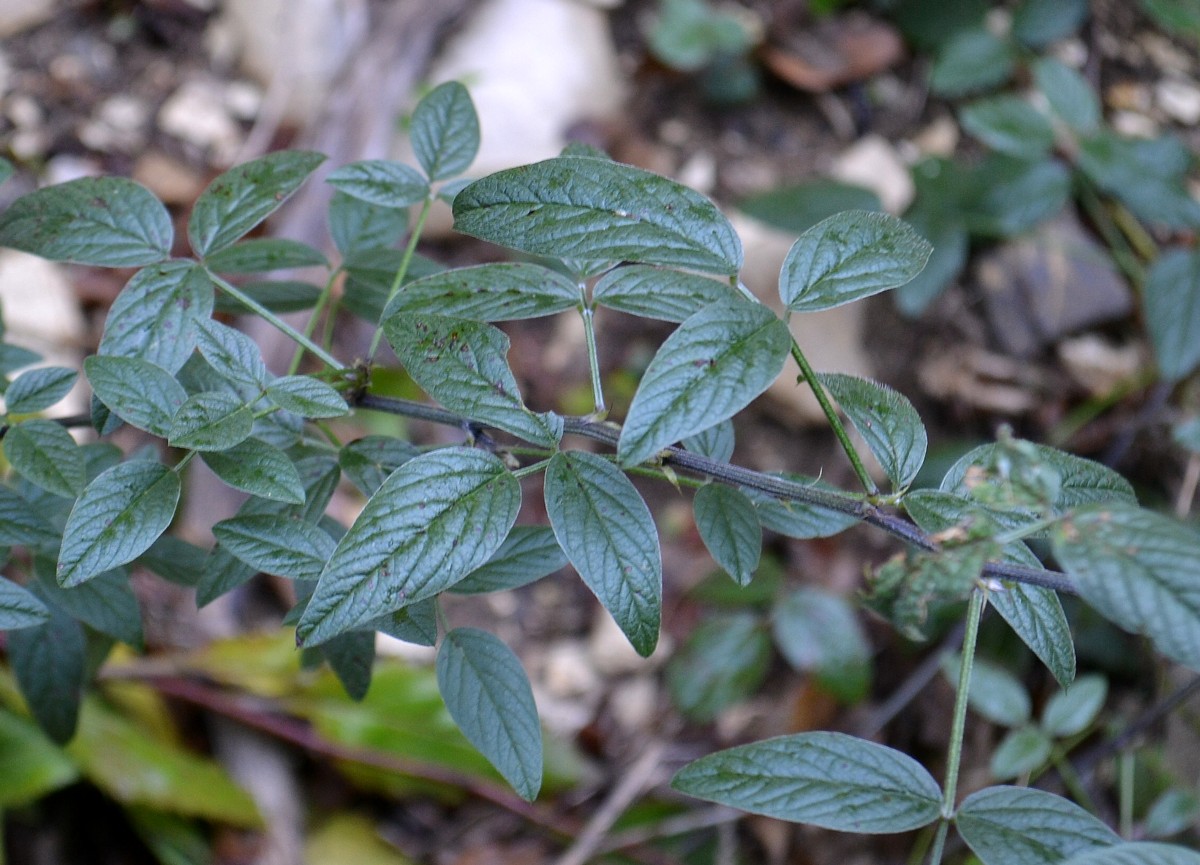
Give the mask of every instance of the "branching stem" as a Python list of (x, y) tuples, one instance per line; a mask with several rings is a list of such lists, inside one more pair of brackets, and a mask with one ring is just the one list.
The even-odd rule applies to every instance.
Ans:
[[(386, 310), (399, 291), (409, 270), (414, 254), (430, 212), (435, 197), (432, 192), (425, 198), (416, 221), (411, 232), (400, 263), (382, 308)], [(382, 328), (378, 327), (373, 335), (368, 352), (368, 358), (373, 359), (378, 348), (383, 335)]]

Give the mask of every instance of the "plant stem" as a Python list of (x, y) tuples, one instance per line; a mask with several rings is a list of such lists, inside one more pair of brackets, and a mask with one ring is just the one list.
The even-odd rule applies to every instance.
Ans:
[[(384, 311), (389, 306), (392, 300), (398, 293), (406, 276), (435, 198), (431, 192), (425, 199), (404, 251), (402, 259), (391, 285), (383, 306)], [(373, 359), (382, 337), (382, 330), (380, 326), (374, 333), (368, 352), (368, 363)]]
[(580, 287), (581, 297), (581, 303), (578, 308), (582, 318), (584, 327), (594, 404), (594, 417), (598, 420), (603, 420), (607, 414), (607, 409), (603, 392), (594, 324), (594, 311), (587, 301), (584, 287), (581, 283)]
[(512, 471), (513, 476), (519, 480), (524, 478), (541, 472), (545, 470), (549, 463), (550, 459), (545, 459), (528, 466)]
[(860, 482), (869, 495), (877, 495), (878, 489), (850, 440), (846, 429), (820, 383), (813, 369), (794, 338), (791, 342), (791, 355), (800, 368), (803, 377), (810, 387), (834, 433), (846, 454)]
[[(849, 515), (864, 523), (877, 527), (910, 545), (926, 551), (936, 551), (940, 547), (928, 534), (903, 517), (887, 512), (861, 496), (819, 488), (734, 465), (718, 462), (678, 447), (670, 447), (662, 450), (661, 463), (691, 474), (758, 491), (778, 499), (828, 509)], [(351, 405), (462, 428), (468, 420), (450, 411), (415, 401), (363, 393), (351, 396)], [(1061, 572), (1001, 562), (988, 562), (981, 576), (988, 579), (1007, 580), (1050, 589), (1072, 595), (1078, 593), (1074, 583)], [(615, 448), (621, 432), (619, 425), (575, 417), (565, 417), (564, 423), (565, 434), (583, 437)]]
[(938, 865), (941, 863), (949, 826), (949, 821), (943, 818), (939, 820), (936, 831), (936, 834), (930, 851), (929, 860), (930, 865)]
[[(318, 321), (326, 305), (331, 300), (334, 281), (341, 271), (340, 267), (332, 270), (311, 312), (304, 331), (305, 336), (311, 338), (315, 332)], [(288, 369), (287, 375), (295, 375), (299, 368), (303, 355), (304, 350), (303, 346), (298, 346)]]
[(1135, 779), (1134, 769), (1135, 767), (1133, 751), (1129, 750), (1123, 750), (1118, 757), (1119, 779), (1119, 833), (1125, 840), (1132, 840), (1133, 836), (1134, 787)]
[(206, 271), (213, 282), (220, 288), (318, 358), (327, 365), (335, 369), (345, 368), (343, 364), (309, 338), (281, 319), (265, 307), (233, 285), (211, 271)]

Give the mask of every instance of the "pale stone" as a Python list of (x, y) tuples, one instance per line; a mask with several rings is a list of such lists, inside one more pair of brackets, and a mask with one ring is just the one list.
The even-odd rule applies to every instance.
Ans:
[(214, 81), (202, 78), (194, 78), (185, 83), (169, 97), (160, 110), (157, 120), (162, 131), (209, 153), (215, 163), (226, 166), (234, 159), (242, 140), (242, 131), (226, 109), (223, 88)]
[(135, 164), (132, 173), (133, 179), (149, 188), (155, 195), (168, 204), (190, 204), (198, 197), (204, 187), (204, 179), (190, 166), (159, 151), (149, 151), (139, 158)]
[(1111, 115), (1110, 122), (1113, 130), (1124, 136), (1149, 139), (1158, 137), (1160, 130), (1159, 125), (1150, 117), (1142, 113), (1131, 111), (1116, 111)]
[(53, 157), (47, 162), (42, 174), (42, 181), (44, 185), (55, 185), (86, 177), (100, 176), (103, 172), (101, 165), (95, 159), (69, 154), (60, 154)]
[(676, 172), (676, 180), (680, 183), (703, 194), (710, 194), (716, 183), (717, 177), (717, 163), (715, 158), (712, 154), (701, 150), (688, 159)]
[(55, 0), (4, 0), (0, 5), (0, 38), (11, 36), (45, 22), (53, 16), (57, 4)]
[(148, 107), (141, 100), (125, 95), (118, 95), (109, 98), (98, 107), (94, 118), (84, 123), (79, 130), (80, 141), (92, 149), (106, 152), (137, 150), (145, 140), (145, 129), (149, 113)]
[(1056, 347), (1057, 354), (1070, 376), (1094, 397), (1106, 397), (1133, 380), (1146, 361), (1141, 347), (1135, 343), (1115, 345), (1097, 334), (1085, 334), (1080, 336), (1060, 341)]
[(960, 139), (960, 130), (958, 125), (952, 117), (946, 115), (936, 119), (919, 132), (913, 139), (913, 143), (922, 156), (933, 156), (945, 158), (950, 158), (954, 155)]
[(558, 698), (577, 697), (596, 690), (600, 686), (600, 681), (588, 650), (581, 642), (574, 640), (563, 640), (549, 646), (542, 660), (540, 683), (550, 696)]
[(839, 156), (829, 172), (835, 179), (865, 187), (875, 192), (887, 211), (897, 215), (903, 213), (911, 203), (915, 194), (915, 187), (907, 167), (891, 143), (879, 135), (867, 135)]
[(1182, 124), (1190, 126), (1200, 122), (1200, 88), (1195, 81), (1176, 79), (1164, 79), (1155, 86), (1155, 99), (1158, 106), (1168, 117)]
[(652, 727), (660, 702), (660, 687), (651, 676), (636, 676), (615, 684), (608, 699), (609, 710), (618, 726), (629, 732), (645, 732)]
[(587, 644), (590, 661), (595, 670), (604, 676), (613, 677), (650, 670), (664, 662), (671, 652), (671, 641), (664, 635), (660, 635), (657, 647), (649, 658), (644, 658), (638, 654), (612, 617), (606, 612), (599, 612), (594, 621)]

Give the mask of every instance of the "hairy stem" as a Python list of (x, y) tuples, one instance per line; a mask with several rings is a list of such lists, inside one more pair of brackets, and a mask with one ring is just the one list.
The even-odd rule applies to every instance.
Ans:
[[(886, 511), (859, 496), (819, 488), (734, 465), (719, 462), (677, 447), (669, 447), (662, 452), (661, 464), (691, 474), (758, 491), (782, 500), (825, 508), (852, 516), (860, 521), (879, 528), (906, 543), (926, 551), (937, 551), (939, 545), (926, 533), (907, 519)], [(419, 402), (364, 393), (350, 399), (355, 406), (462, 428), (468, 421), (455, 413)], [(985, 566), (982, 577), (1038, 586), (1070, 594), (1078, 594), (1075, 586), (1066, 575), (1056, 571), (992, 561)], [(620, 427), (610, 422), (598, 422), (584, 418), (568, 417), (564, 419), (564, 433), (589, 439), (615, 448), (621, 432)]]
[(583, 285), (580, 285), (581, 303), (579, 311), (583, 321), (593, 395), (594, 407), (594, 415), (597, 420), (601, 420), (608, 414), (602, 387), (594, 322), (594, 309), (586, 302)]
[(309, 338), (281, 319), (261, 304), (224, 279), (211, 271), (205, 270), (215, 285), (272, 325), (315, 356), (328, 366), (339, 370), (345, 366), (328, 352)]
[[(403, 256), (383, 305), (385, 311), (392, 300), (398, 293), (407, 274), (418, 243), (434, 201), (435, 197), (431, 192), (424, 201), (404, 251)], [(373, 335), (368, 352), (368, 358), (373, 359), (382, 338), (382, 328), (378, 327)]]

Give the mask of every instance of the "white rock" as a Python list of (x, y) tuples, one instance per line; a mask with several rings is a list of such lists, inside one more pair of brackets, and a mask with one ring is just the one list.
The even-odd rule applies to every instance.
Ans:
[(10, 36), (49, 20), (54, 15), (56, 4), (55, 0), (4, 0), (0, 5), (0, 38)]
[(577, 697), (594, 691), (599, 687), (600, 681), (588, 651), (583, 644), (575, 640), (561, 640), (548, 647), (542, 660), (541, 674), (539, 678), (541, 685), (550, 696), (557, 698)]
[(863, 186), (875, 192), (888, 212), (899, 215), (907, 208), (915, 194), (915, 188), (907, 167), (894, 148), (884, 137), (872, 134), (864, 137), (839, 156), (831, 168), (830, 174), (838, 180)]
[(413, 664), (422, 665), (434, 663), (436, 656), (436, 648), (423, 646), (403, 641), (382, 632), (377, 632), (375, 642), (376, 652), (381, 656), (398, 658)]
[[(815, 370), (823, 372), (838, 372), (867, 377), (873, 376), (873, 368), (864, 348), (864, 306), (859, 302), (820, 312), (792, 315), (790, 329)], [(741, 277), (748, 288), (762, 301), (778, 311), (781, 307), (778, 292), (778, 280), (783, 261), (795, 239), (794, 235), (782, 232), (736, 211), (729, 217), (743, 243), (746, 258)], [(789, 358), (781, 375), (767, 391), (767, 396), (784, 415), (787, 422), (806, 424), (824, 424), (826, 419), (807, 385), (797, 384), (799, 370), (794, 361)]]
[(46, 185), (60, 184), (81, 178), (98, 176), (103, 172), (99, 163), (93, 159), (69, 154), (60, 154), (51, 158), (47, 163), (42, 173), (42, 182)]
[(609, 697), (609, 708), (618, 726), (629, 732), (646, 732), (651, 726), (657, 712), (660, 699), (659, 687), (653, 678), (646, 676), (636, 676), (615, 684)]
[(1058, 356), (1072, 378), (1095, 397), (1107, 397), (1119, 387), (1133, 380), (1146, 361), (1141, 348), (1137, 343), (1115, 345), (1097, 334), (1086, 334), (1063, 340), (1056, 346)]
[(921, 156), (933, 156), (945, 158), (952, 157), (957, 147), (960, 137), (960, 130), (958, 125), (951, 116), (943, 116), (934, 120), (914, 136), (912, 141)]
[(186, 82), (167, 99), (158, 115), (158, 123), (163, 132), (208, 152), (214, 162), (223, 165), (228, 164), (235, 158), (243, 137), (241, 129), (226, 108), (224, 90), (217, 82), (203, 78), (194, 78)]
[(1155, 138), (1160, 134), (1159, 126), (1150, 116), (1134, 111), (1122, 110), (1114, 112), (1111, 116), (1110, 121), (1114, 131), (1126, 136), (1142, 138)]
[(220, 36), (208, 36), (210, 50), (215, 45), (227, 52), (233, 43), (239, 49), (241, 68), (267, 88), (283, 88), (284, 116), (300, 125), (314, 118), (320, 110), (332, 84), (354, 49), (360, 45), (368, 27), (367, 0), (224, 0), (222, 13), (215, 25)]
[(1160, 81), (1155, 88), (1155, 100), (1159, 108), (1172, 119), (1189, 126), (1200, 122), (1200, 88), (1195, 81), (1168, 78)]
[(27, 95), (18, 93), (8, 100), (6, 106), (6, 114), (13, 124), (20, 129), (27, 129), (41, 127), (44, 122), (44, 113), (40, 105), (32, 98)]
[(140, 148), (145, 139), (145, 129), (149, 113), (148, 107), (141, 100), (125, 95), (116, 95), (106, 100), (97, 108), (95, 117), (83, 124), (79, 130), (80, 140), (91, 149), (103, 151), (130, 151)]

